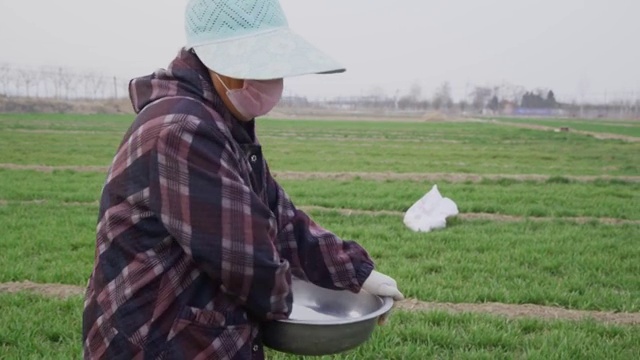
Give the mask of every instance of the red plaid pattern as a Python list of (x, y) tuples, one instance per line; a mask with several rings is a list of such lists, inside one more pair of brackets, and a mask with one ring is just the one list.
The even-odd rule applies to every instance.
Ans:
[(97, 231), (95, 265), (87, 288), (83, 322), (84, 355), (86, 359), (247, 359), (263, 357), (258, 324), (263, 321), (287, 318), (291, 310), (290, 284), (292, 271), (323, 287), (357, 291), (373, 269), (373, 264), (364, 249), (354, 242), (344, 241), (317, 225), (304, 213), (296, 209), (284, 191), (271, 176), (254, 133), (254, 122), (242, 123), (233, 118), (213, 89), (207, 70), (192, 52), (183, 49), (168, 69), (131, 81), (131, 98), (138, 115), (118, 148), (103, 189)]

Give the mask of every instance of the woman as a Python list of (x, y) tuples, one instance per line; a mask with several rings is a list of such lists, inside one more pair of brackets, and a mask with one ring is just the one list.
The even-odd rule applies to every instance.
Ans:
[(137, 116), (114, 157), (101, 198), (94, 269), (88, 284), (83, 319), (84, 356), (88, 359), (247, 359), (264, 357), (258, 323), (287, 318), (291, 311), (292, 297), (290, 290), (292, 272), (322, 287), (357, 292), (363, 289), (378, 295), (402, 298), (394, 280), (376, 271), (366, 251), (356, 243), (344, 241), (314, 223), (306, 214), (296, 208), (272, 176), (254, 134), (255, 118), (270, 111), (282, 96), (283, 78), (312, 73), (333, 73), (345, 70), (289, 30), (285, 17), (276, 0), (191, 0), (187, 6), (186, 23), (188, 45), (167, 68), (130, 82), (130, 94)]

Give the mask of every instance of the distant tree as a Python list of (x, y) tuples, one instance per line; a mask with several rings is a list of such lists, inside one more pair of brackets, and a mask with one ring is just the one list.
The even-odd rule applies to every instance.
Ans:
[(0, 83), (2, 86), (2, 94), (4, 95), (8, 95), (8, 89), (11, 79), (10, 75), (12, 70), (10, 64), (6, 64), (2, 63), (4, 64), (0, 64)]
[(528, 102), (529, 92), (525, 92), (527, 93), (523, 94), (520, 104), (521, 107), (523, 108), (527, 108), (528, 106), (529, 100)]
[(544, 99), (538, 90), (538, 93), (527, 92), (523, 95), (521, 103), (521, 107), (526, 108), (535, 109), (548, 108), (547, 102), (545, 98)]
[(87, 86), (91, 95), (93, 99), (98, 99), (98, 93), (102, 92), (104, 94), (105, 88), (107, 84), (106, 78), (102, 74), (93, 73), (89, 74), (85, 77), (85, 86)]
[(548, 91), (546, 101), (548, 107), (552, 108), (556, 108), (558, 104), (557, 103), (554, 92), (551, 90)]
[(64, 91), (65, 92), (64, 97), (69, 100), (70, 94), (71, 89), (72, 91), (72, 86), (75, 80), (75, 75), (67, 69), (60, 67), (58, 70), (58, 76), (57, 80)]
[(448, 109), (453, 105), (453, 102), (451, 94), (451, 87), (449, 82), (444, 82), (436, 91), (434, 95), (433, 101), (433, 105), (436, 110), (440, 110), (441, 108)]
[(477, 111), (481, 111), (484, 109), (491, 97), (493, 92), (491, 88), (485, 87), (475, 87), (472, 93), (472, 104), (473, 108)]
[(30, 91), (35, 83), (36, 83), (39, 77), (37, 73), (28, 69), (18, 69), (18, 75), (19, 79), (24, 87), (25, 91), (25, 96), (29, 97), (32, 95)]
[(522, 97), (526, 91), (524, 87), (507, 83), (504, 83), (499, 86), (493, 89), (495, 90), (493, 94), (497, 96), (501, 100), (507, 100), (511, 102), (518, 102)]
[(494, 95), (490, 101), (488, 105), (488, 108), (495, 112), (496, 111), (499, 109), (499, 102), (498, 97)]
[(427, 100), (422, 100), (417, 102), (417, 106), (419, 110), (426, 110), (429, 108), (430, 104), (431, 103)]
[(395, 105), (395, 99), (392, 97), (388, 97), (384, 88), (380, 86), (371, 86), (366, 92), (364, 96), (361, 96), (357, 102), (357, 107), (372, 108), (393, 108)]
[(50, 81), (54, 88), (54, 98), (59, 99), (63, 97), (63, 89), (64, 81), (63, 83), (64, 72), (62, 68), (51, 68), (48, 70), (48, 74)]
[(420, 104), (419, 104), (422, 91), (420, 84), (416, 80), (410, 87), (407, 95), (405, 95), (398, 97), (399, 90), (396, 94), (396, 108), (404, 110), (411, 110), (409, 109), (417, 110), (420, 108)]
[(51, 74), (48, 68), (43, 66), (38, 71), (38, 78), (42, 85), (42, 89), (43, 91), (42, 96), (46, 98), (51, 96), (50, 90), (53, 85), (53, 79), (51, 78)]
[(401, 97), (400, 97), (397, 103), (398, 108), (402, 110), (407, 110), (413, 108), (415, 105), (415, 99), (413, 99), (410, 95), (406, 95)]
[(381, 100), (385, 98), (386, 94), (385, 89), (381, 86), (371, 86), (373, 87), (369, 88), (366, 95), (369, 97)]
[(468, 105), (467, 101), (463, 100), (462, 99), (459, 103), (459, 107), (461, 112), (464, 113), (466, 110), (468, 106)]
[(418, 101), (420, 98), (422, 94), (422, 88), (418, 82), (414, 82), (411, 86), (409, 90), (409, 97), (415, 101)]
[(533, 108), (533, 104), (534, 102), (533, 97), (534, 95), (530, 92), (528, 91), (524, 94), (523, 94), (521, 102), (521, 107), (526, 108)]

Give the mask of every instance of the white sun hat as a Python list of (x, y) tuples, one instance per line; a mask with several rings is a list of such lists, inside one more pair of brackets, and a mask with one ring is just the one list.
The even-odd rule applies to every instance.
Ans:
[(216, 72), (233, 78), (262, 80), (283, 78), (309, 74), (324, 74), (344, 72), (345, 68), (333, 59), (309, 43), (290, 29), (284, 13), (277, 0), (189, 0), (186, 11), (185, 26), (187, 38), (187, 48), (192, 48), (206, 67)]

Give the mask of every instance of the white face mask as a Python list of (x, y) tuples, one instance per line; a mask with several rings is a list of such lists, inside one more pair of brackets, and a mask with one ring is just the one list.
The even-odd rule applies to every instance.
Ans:
[(244, 80), (243, 88), (239, 89), (230, 90), (218, 74), (214, 74), (223, 85), (227, 91), (226, 93), (230, 101), (236, 109), (244, 118), (243, 120), (249, 120), (266, 114), (274, 108), (281, 99), (283, 91), (283, 79), (267, 80)]

